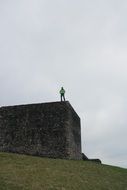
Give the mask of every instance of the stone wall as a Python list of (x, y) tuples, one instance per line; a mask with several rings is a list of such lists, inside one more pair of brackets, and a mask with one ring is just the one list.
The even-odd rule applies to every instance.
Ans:
[(80, 119), (68, 101), (64, 102), (57, 102), (37, 104), (22, 105), (16, 106), (1, 107), (0, 110), (0, 151), (19, 153), (42, 156), (45, 157), (59, 158), (74, 159), (81, 159), (81, 138)]

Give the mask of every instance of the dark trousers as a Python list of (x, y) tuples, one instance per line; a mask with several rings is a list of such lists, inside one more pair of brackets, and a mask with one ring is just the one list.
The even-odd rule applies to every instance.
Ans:
[[(65, 98), (64, 94), (61, 94), (61, 101), (63, 101), (64, 99), (65, 102)], [(63, 100), (62, 100), (62, 99), (63, 99)]]

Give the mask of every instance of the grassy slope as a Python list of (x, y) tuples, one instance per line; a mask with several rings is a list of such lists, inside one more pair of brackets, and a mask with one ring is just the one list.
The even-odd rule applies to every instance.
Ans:
[(62, 160), (58, 159), (51, 159), (41, 158), (29, 156), (20, 155), (16, 154), (0, 153), (0, 190), (123, 190), (127, 189), (127, 169), (124, 169), (116, 167), (107, 166), (85, 161)]

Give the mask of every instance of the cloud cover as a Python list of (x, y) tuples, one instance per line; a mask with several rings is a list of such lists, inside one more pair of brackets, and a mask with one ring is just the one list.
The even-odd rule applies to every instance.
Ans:
[(124, 0), (120, 1), (116, 0), (101, 0), (93, 1), (82, 0), (76, 1), (68, 0), (26, 0), (18, 1), (14, 0), (0, 1), (0, 83), (1, 91), (0, 106), (7, 105), (41, 102), (54, 101), (59, 101), (59, 87), (64, 86), (66, 90), (66, 96), (81, 118), (82, 122), (82, 149), (88, 157), (97, 157), (101, 159), (103, 163), (117, 165), (123, 167), (127, 167), (127, 141), (126, 137), (127, 131), (127, 99), (127, 89), (126, 87), (127, 77), (126, 73), (127, 69), (127, 58), (126, 54), (127, 50), (127, 11), (127, 2)]

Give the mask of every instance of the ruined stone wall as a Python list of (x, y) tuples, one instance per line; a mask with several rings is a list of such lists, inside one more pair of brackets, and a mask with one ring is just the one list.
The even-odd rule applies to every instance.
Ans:
[(69, 105), (69, 118), (68, 122), (69, 120), (68, 131), (68, 137), (69, 147), (68, 145), (69, 150), (69, 154), (71, 158), (75, 159), (76, 156), (76, 159), (81, 159), (81, 132), (80, 119), (76, 112), (74, 110), (69, 103), (68, 107)]
[(0, 108), (0, 151), (20, 153), (33, 155), (37, 155), (47, 157), (57, 158), (76, 159), (81, 159), (81, 144), (80, 123), (80, 119), (71, 106), (69, 102), (51, 102), (53, 103), (32, 104), (28, 105), (24, 105), (3, 107)]

